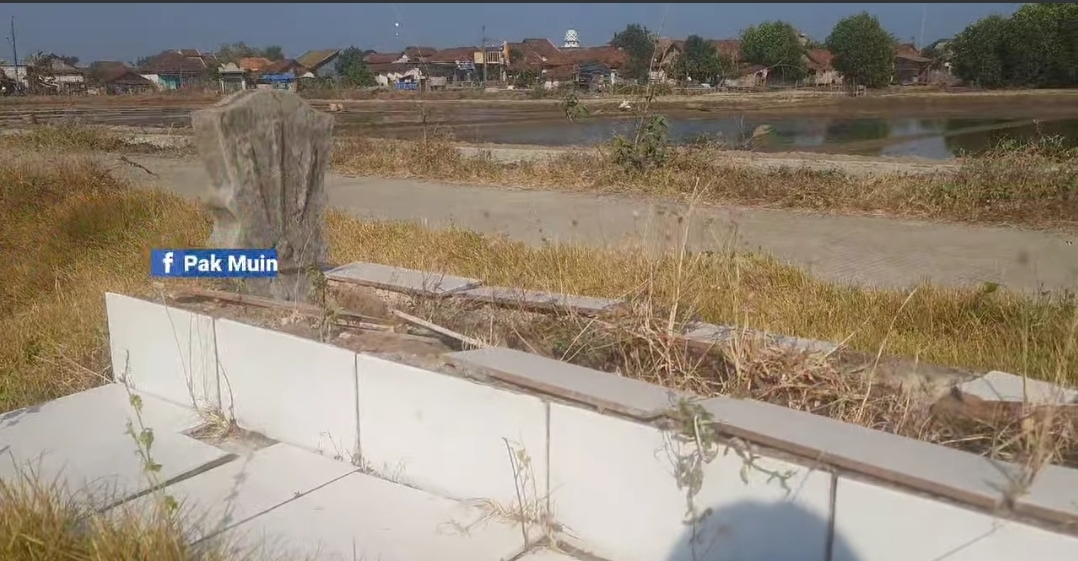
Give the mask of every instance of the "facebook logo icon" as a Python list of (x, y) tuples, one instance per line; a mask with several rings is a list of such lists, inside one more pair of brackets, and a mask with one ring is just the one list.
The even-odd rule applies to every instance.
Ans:
[(162, 262), (164, 275), (170, 275), (175, 261), (174, 252), (172, 251), (166, 251), (162, 257)]

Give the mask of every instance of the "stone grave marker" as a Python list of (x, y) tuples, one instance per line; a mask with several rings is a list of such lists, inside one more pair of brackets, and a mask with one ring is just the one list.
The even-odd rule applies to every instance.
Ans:
[(230, 248), (277, 248), (280, 274), (273, 279), (245, 279), (251, 294), (290, 301), (308, 300), (312, 281), (311, 268), (324, 264), (327, 250), (322, 230), (326, 199), (324, 176), (330, 155), (333, 117), (315, 110), (296, 94), (279, 90), (248, 90), (231, 95), (211, 107), (191, 114), (196, 146), (211, 179), (210, 194), (204, 199), (215, 221), (209, 247)]

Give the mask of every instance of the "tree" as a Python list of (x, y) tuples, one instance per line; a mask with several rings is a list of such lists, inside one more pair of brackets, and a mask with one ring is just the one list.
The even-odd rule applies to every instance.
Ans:
[(833, 61), (834, 68), (841, 73), (846, 83), (873, 88), (884, 87), (890, 83), (894, 70), (895, 38), (881, 26), (877, 18), (865, 12), (844, 18), (837, 23), (824, 43), (834, 56)]
[(692, 79), (699, 82), (705, 82), (714, 84), (732, 68), (732, 61), (720, 55), (714, 45), (697, 35), (691, 35), (686, 39), (682, 54), (675, 61), (671, 69), (672, 78), (680, 80)]
[(623, 31), (616, 33), (609, 44), (623, 50), (629, 57), (628, 63), (621, 73), (625, 78), (639, 82), (647, 79), (655, 53), (656, 45), (654, 38), (647, 28), (639, 24), (629, 24)]
[(217, 58), (223, 62), (238, 62), (240, 58), (260, 57), (275, 61), (284, 59), (283, 48), (277, 45), (272, 45), (262, 49), (255, 48), (247, 45), (243, 42), (221, 45), (216, 53)]
[(46, 56), (51, 59), (57, 59), (63, 62), (68, 65), (72, 66), (76, 66), (79, 61), (79, 57), (75, 56), (63, 55), (59, 55), (54, 53), (50, 53)]
[(335, 69), (345, 84), (355, 87), (367, 87), (376, 85), (377, 83), (373, 75), (363, 60), (364, 54), (361, 50), (353, 46), (351, 46), (341, 52), (335, 63)]
[(791, 24), (781, 21), (770, 21), (755, 26), (751, 26), (741, 31), (741, 57), (744, 61), (777, 70), (780, 75), (792, 80), (802, 79), (807, 73), (807, 66), (805, 58), (805, 47), (802, 45), (798, 31)]
[(1009, 19), (999, 15), (992, 15), (971, 24), (956, 36), (951, 46), (954, 58), (953, 67), (954, 74), (963, 81), (985, 88), (996, 88), (1004, 86), (1009, 81), (1007, 44), (1011, 23)]
[(274, 61), (284, 60), (285, 57), (283, 52), (283, 48), (278, 45), (270, 45), (262, 50), (262, 56), (267, 59)]
[(1071, 3), (1056, 4), (1025, 4), (1010, 19), (997, 15), (986, 17), (970, 25), (956, 36), (952, 46), (954, 73), (966, 82), (988, 88), (1009, 87), (1064, 87), (1078, 85), (1078, 5)]
[(1028, 85), (1044, 87), (1065, 87), (1078, 84), (1078, 3), (1035, 3), (1023, 5), (1012, 15), (1008, 38), (1012, 47), (1008, 50), (1009, 64), (1013, 73), (1010, 81), (1016, 85)]
[(222, 44), (215, 53), (217, 57), (222, 63), (237, 62), (242, 58), (262, 56), (258, 49), (248, 46), (243, 42), (228, 44)]

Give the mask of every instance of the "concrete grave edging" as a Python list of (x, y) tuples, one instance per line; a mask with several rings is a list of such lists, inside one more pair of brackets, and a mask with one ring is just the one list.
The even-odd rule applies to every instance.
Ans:
[[(658, 387), (505, 348), (449, 353), (450, 364), (471, 365), (515, 386), (515, 390), (398, 363), (259, 327), (189, 312), (197, 325), (213, 324), (212, 333), (196, 331), (185, 349), (214, 349), (219, 366), (248, 360), (249, 368), (217, 367), (219, 394), (245, 412), (239, 426), (264, 431), (267, 437), (357, 464), (385, 478), (451, 498), (517, 506), (521, 495), (539, 525), (575, 546), (620, 561), (683, 560), (699, 555), (689, 544), (740, 559), (782, 558), (788, 547), (820, 551), (820, 560), (887, 561), (899, 559), (890, 515), (898, 508), (921, 535), (903, 534), (931, 559), (953, 552), (949, 558), (1010, 561), (1003, 552), (1021, 551), (1041, 559), (1061, 559), (1062, 552), (1078, 547), (1078, 537), (1036, 527), (1078, 520), (1078, 470), (1049, 465), (1023, 494), (1014, 498), (1014, 512), (1006, 516), (992, 510), (1002, 505), (1011, 466), (955, 450), (756, 401), (721, 398), (690, 402), (718, 423), (734, 452), (709, 456), (662, 424), (681, 419), (667, 411), (656, 418), (649, 409), (662, 392), (675, 405), (691, 401)], [(179, 345), (173, 354), (155, 336), (176, 345), (177, 337), (159, 317), (176, 309), (122, 295), (106, 295), (110, 325), (157, 325), (156, 329), (110, 331), (112, 357), (125, 356), (125, 364), (114, 365), (150, 395), (175, 403), (190, 403), (191, 390), (171, 378), (181, 374), (178, 368), (150, 368), (151, 364), (186, 364)], [(351, 455), (321, 446), (320, 433), (338, 431), (351, 435), (356, 437)], [(695, 477), (701, 481), (692, 503), (701, 520), (686, 526), (686, 489)], [(280, 405), (305, 418), (294, 424), (281, 421)], [(774, 540), (772, 525), (784, 525), (790, 540)], [(283, 360), (284, 351), (305, 353), (303, 359)], [(207, 387), (203, 402), (212, 403), (213, 381)], [(542, 363), (520, 370), (521, 359)], [(942, 518), (935, 513), (962, 512)]]

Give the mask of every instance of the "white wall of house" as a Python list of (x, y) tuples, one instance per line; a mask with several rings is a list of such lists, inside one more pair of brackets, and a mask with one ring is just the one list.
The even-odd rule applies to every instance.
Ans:
[(156, 88), (161, 89), (165, 86), (164, 85), (161, 80), (159, 74), (139, 74), (144, 78), (152, 82)]
[(68, 75), (58, 75), (53, 77), (56, 83), (60, 85), (73, 85), (80, 84), (84, 83), (84, 76), (80, 74), (72, 74)]
[(422, 71), (416, 67), (405, 72), (388, 72), (375, 75), (375, 80), (378, 85), (383, 87), (387, 87), (398, 82), (402, 79), (409, 78), (409, 77), (416, 81), (422, 80)]
[(17, 72), (14, 65), (7, 63), (0, 65), (0, 70), (2, 70), (7, 77), (14, 79), (23, 86), (28, 86), (26, 74), (26, 67), (20, 64), (18, 67)]

